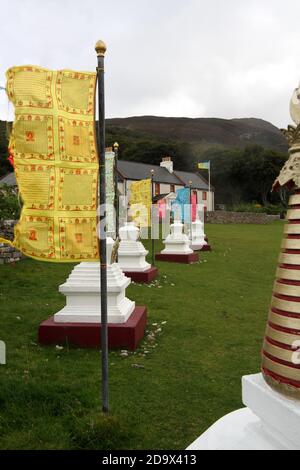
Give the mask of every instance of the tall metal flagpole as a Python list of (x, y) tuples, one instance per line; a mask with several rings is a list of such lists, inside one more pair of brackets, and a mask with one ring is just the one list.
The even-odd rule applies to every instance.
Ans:
[(116, 241), (119, 237), (119, 201), (118, 180), (118, 159), (119, 143), (115, 142), (113, 147), (115, 155), (114, 172), (114, 176), (115, 196), (115, 201), (116, 221), (116, 232), (115, 230), (116, 236)]
[(151, 234), (152, 254), (152, 266), (155, 266), (155, 243), (153, 229), (153, 224), (154, 216), (153, 218), (154, 208), (154, 186), (153, 188), (154, 182), (154, 171), (152, 168), (151, 173)]
[(104, 87), (104, 58), (106, 50), (106, 44), (102, 41), (98, 41), (95, 47), (98, 63), (97, 71), (98, 93), (98, 113), (97, 136), (97, 140), (99, 164), (99, 184), (100, 188), (99, 195), (100, 227), (100, 232), (98, 235), (98, 242), (100, 258), (100, 281), (101, 303), (101, 334), (102, 368), (102, 411), (107, 414), (109, 410), (109, 396), (108, 373), (108, 338), (107, 315), (107, 262), (106, 235), (104, 230), (106, 214), (106, 184), (105, 161), (105, 110)]

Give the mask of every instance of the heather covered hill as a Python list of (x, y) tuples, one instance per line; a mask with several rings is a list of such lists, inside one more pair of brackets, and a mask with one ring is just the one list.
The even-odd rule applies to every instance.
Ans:
[(108, 131), (112, 128), (121, 128), (150, 135), (160, 140), (162, 139), (174, 141), (188, 142), (192, 144), (199, 144), (203, 146), (203, 150), (213, 146), (219, 146), (227, 148), (242, 148), (250, 144), (254, 144), (275, 150), (285, 152), (287, 149), (286, 141), (278, 128), (266, 121), (259, 119), (252, 118), (238, 119), (198, 118), (182, 118), (147, 116), (139, 117), (117, 118), (107, 120), (107, 127)]

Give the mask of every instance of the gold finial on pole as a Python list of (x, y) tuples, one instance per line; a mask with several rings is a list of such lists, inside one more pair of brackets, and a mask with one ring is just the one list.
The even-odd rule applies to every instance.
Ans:
[(97, 56), (101, 56), (104, 57), (107, 49), (107, 47), (103, 40), (98, 40), (95, 46), (95, 51), (96, 49)]
[(117, 143), (116, 141), (113, 145), (113, 147), (114, 151), (118, 151), (119, 147), (118, 141)]

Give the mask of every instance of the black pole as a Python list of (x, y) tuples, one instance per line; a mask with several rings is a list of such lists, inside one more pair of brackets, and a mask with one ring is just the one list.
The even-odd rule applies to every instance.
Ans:
[(97, 71), (98, 93), (98, 111), (97, 140), (99, 167), (99, 184), (100, 188), (99, 195), (100, 227), (100, 232), (98, 235), (98, 242), (100, 258), (100, 282), (101, 304), (101, 329), (102, 373), (102, 411), (107, 414), (109, 410), (109, 396), (108, 373), (108, 339), (107, 316), (107, 261), (106, 238), (106, 234), (104, 230), (106, 214), (106, 184), (105, 161), (105, 109), (104, 86), (104, 58), (106, 50), (106, 44), (102, 41), (97, 41), (95, 48), (97, 54), (98, 64)]
[(151, 235), (152, 255), (152, 266), (155, 266), (155, 245), (153, 225), (154, 215), (154, 186), (153, 188), (154, 182), (154, 170), (151, 170)]
[(115, 201), (116, 221), (116, 231), (115, 229), (116, 237), (116, 241), (119, 237), (119, 201), (118, 180), (118, 158), (119, 144), (116, 142), (113, 147), (115, 155), (114, 168), (114, 176), (115, 196)]

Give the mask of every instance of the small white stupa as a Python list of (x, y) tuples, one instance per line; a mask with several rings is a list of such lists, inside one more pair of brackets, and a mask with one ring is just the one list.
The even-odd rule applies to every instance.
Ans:
[(192, 254), (193, 252), (189, 245), (189, 240), (188, 236), (184, 232), (184, 226), (180, 220), (175, 220), (173, 224), (171, 224), (170, 228), (171, 232), (164, 241), (165, 249), (161, 251), (161, 255), (174, 255), (172, 254), (178, 255), (182, 254), (183, 255)]
[[(54, 323), (101, 323), (100, 297), (101, 293), (100, 284), (100, 265), (96, 262), (83, 262), (76, 266), (65, 283), (59, 287), (59, 291), (66, 296), (66, 306), (60, 311), (54, 315)], [(130, 284), (132, 280), (125, 276), (118, 264), (110, 261), (114, 243), (113, 239), (109, 237), (107, 240), (107, 256), (108, 264), (107, 268), (108, 300), (108, 323), (115, 324), (122, 324), (126, 322), (135, 309), (135, 303), (127, 298), (125, 293), (126, 289)]]
[(190, 245), (191, 249), (196, 250), (204, 250), (205, 248), (208, 244), (206, 240), (205, 241), (204, 224), (198, 217), (191, 225), (191, 237), (190, 235), (191, 240)]
[(148, 252), (143, 245), (141, 241), (139, 241), (140, 233), (139, 229), (134, 222), (127, 222), (123, 227), (119, 229), (120, 243), (118, 253), (118, 264), (124, 272), (144, 272), (150, 269), (151, 265), (145, 259), (148, 254)]

